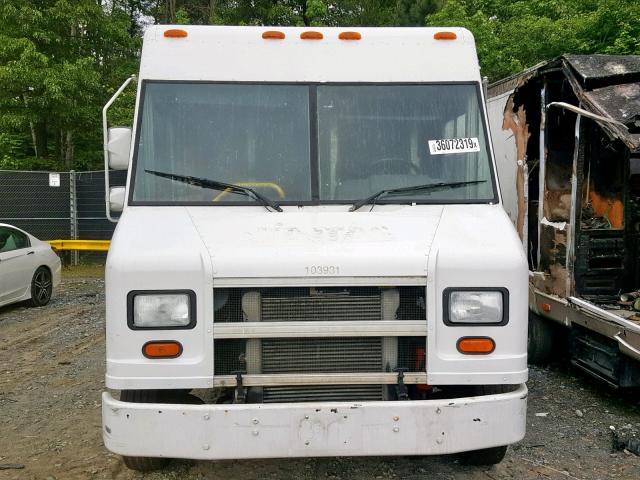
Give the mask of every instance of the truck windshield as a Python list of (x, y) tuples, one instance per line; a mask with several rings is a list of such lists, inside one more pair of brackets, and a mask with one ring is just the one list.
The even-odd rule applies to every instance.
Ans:
[(441, 182), (461, 184), (454, 189), (408, 189), (403, 193), (381, 198), (377, 203), (431, 203), (488, 202), (496, 199), (496, 190), (489, 158), (477, 85), (467, 84), (376, 85), (236, 84), (159, 82), (147, 81), (144, 85), (134, 159), (133, 203), (172, 204), (237, 204), (255, 203), (255, 199), (230, 191), (214, 191), (147, 172), (158, 171), (181, 176), (199, 177), (250, 188), (279, 204), (332, 203), (353, 203), (381, 191)]

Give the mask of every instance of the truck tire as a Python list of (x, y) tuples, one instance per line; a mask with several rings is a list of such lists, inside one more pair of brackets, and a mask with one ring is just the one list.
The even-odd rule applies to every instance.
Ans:
[[(204, 403), (201, 399), (185, 391), (157, 390), (121, 390), (120, 400), (124, 402), (143, 403), (172, 403), (195, 404), (200, 404)], [(123, 460), (126, 466), (130, 469), (142, 472), (147, 472), (164, 468), (170, 462), (170, 458), (158, 457), (138, 457), (122, 456)]]
[(508, 446), (498, 446), (500, 447), (495, 447), (461, 453), (459, 456), (460, 462), (465, 465), (476, 466), (488, 466), (500, 463), (505, 457)]
[[(498, 464), (503, 460), (507, 452), (508, 446), (493, 447), (459, 453), (458, 457), (461, 464), (473, 466), (486, 466)], [(472, 395), (488, 395), (508, 392), (510, 388), (508, 385), (480, 385), (472, 387)]]
[(554, 347), (554, 329), (552, 324), (546, 320), (532, 312), (529, 312), (529, 317), (528, 324), (529, 328), (527, 348), (528, 352), (528, 362), (535, 365), (545, 364), (551, 359)]
[(122, 456), (124, 463), (129, 469), (141, 472), (148, 472), (162, 469), (168, 465), (170, 459), (166, 458), (142, 457), (136, 457)]

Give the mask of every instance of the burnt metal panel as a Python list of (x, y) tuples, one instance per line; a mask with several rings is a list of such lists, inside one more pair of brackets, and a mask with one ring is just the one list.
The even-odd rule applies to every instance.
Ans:
[(607, 117), (622, 123), (628, 128), (602, 122), (600, 125), (611, 138), (619, 138), (627, 145), (631, 152), (640, 152), (640, 55), (599, 55), (566, 55), (536, 65), (524, 71), (493, 83), (488, 88), (488, 98), (510, 91), (516, 91), (533, 80), (543, 78), (561, 71), (569, 82), (579, 102), (579, 106), (596, 114)]
[(624, 290), (624, 277), (627, 253), (625, 248), (624, 231), (618, 230), (603, 229), (601, 230), (581, 230), (579, 237), (575, 266), (576, 292), (583, 297), (598, 302), (615, 302), (619, 293)]
[(584, 95), (594, 107), (605, 113), (609, 117), (624, 124), (628, 129), (628, 136), (637, 149), (640, 144), (640, 81), (636, 83), (613, 85), (600, 88), (584, 93)]
[(617, 343), (612, 340), (580, 326), (574, 325), (570, 333), (571, 355), (571, 363), (577, 367), (588, 372), (611, 385), (615, 388), (620, 387), (624, 388), (640, 386), (640, 364), (620, 353)]
[[(577, 98), (580, 107), (600, 116), (612, 118), (608, 110), (611, 108), (608, 103), (598, 104), (588, 94), (592, 92), (586, 92), (579, 82), (573, 71), (567, 63), (563, 69), (566, 79), (569, 83)], [(627, 147), (632, 152), (640, 150), (640, 144), (637, 137), (630, 132), (628, 127), (616, 123), (602, 122), (598, 122), (598, 124), (610, 139), (620, 139)]]
[(634, 82), (640, 82), (640, 56), (636, 55), (614, 55), (592, 54), (590, 55), (564, 55), (563, 57), (574, 71), (581, 85), (584, 89), (589, 90), (609, 85)]
[(513, 91), (525, 84), (532, 78), (540, 75), (540, 70), (548, 68), (550, 64), (557, 63), (558, 59), (551, 62), (541, 62), (523, 71), (492, 83), (488, 87), (487, 94), (487, 98), (492, 98), (501, 94)]

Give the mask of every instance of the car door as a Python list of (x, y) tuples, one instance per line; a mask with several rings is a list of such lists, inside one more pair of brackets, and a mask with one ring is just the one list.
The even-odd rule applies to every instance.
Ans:
[(30, 287), (31, 279), (34, 269), (35, 255), (28, 236), (22, 232), (9, 227), (0, 226), (0, 305), (22, 297)]

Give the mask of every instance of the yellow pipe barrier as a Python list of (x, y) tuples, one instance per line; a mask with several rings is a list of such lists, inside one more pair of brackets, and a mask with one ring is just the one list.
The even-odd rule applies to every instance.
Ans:
[(110, 244), (110, 240), (49, 240), (48, 242), (54, 250), (72, 250), (95, 251), (108, 251)]

